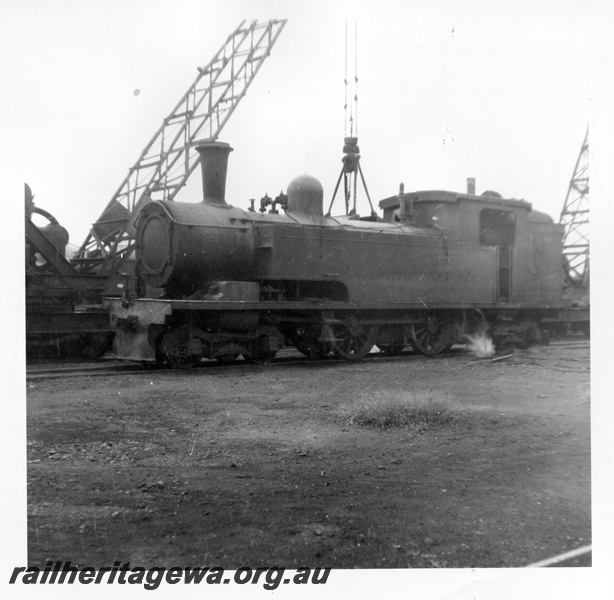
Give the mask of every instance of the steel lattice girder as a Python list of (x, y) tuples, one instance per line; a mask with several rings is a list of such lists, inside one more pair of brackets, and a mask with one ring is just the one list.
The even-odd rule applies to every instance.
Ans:
[(587, 280), (589, 268), (589, 146), (587, 129), (584, 141), (577, 159), (559, 222), (565, 226), (565, 232), (563, 242), (563, 251), (567, 261), (567, 269), (572, 280), (579, 283)]
[(253, 21), (246, 25), (244, 20), (206, 66), (198, 68), (198, 76), (145, 148), (137, 161), (92, 228), (74, 260), (84, 272), (94, 267), (108, 273), (113, 272), (117, 264), (132, 251), (133, 231), (131, 221), (141, 202), (151, 200), (173, 200), (199, 163), (199, 154), (193, 149), (197, 142), (206, 139), (216, 139), (247, 90), (280, 34), (287, 20), (271, 20), (263, 23)]

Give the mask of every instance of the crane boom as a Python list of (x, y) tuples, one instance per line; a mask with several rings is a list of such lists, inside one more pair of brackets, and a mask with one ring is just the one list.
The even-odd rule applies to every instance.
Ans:
[(198, 76), (150, 141), (92, 228), (73, 261), (81, 273), (94, 272), (111, 275), (133, 251), (133, 219), (143, 203), (152, 200), (173, 200), (199, 163), (199, 154), (193, 149), (198, 140), (216, 139), (247, 90), (286, 24), (287, 20), (271, 20), (264, 22), (242, 22), (206, 66), (198, 68)]
[(588, 128), (577, 159), (573, 174), (571, 179), (559, 222), (565, 226), (565, 232), (563, 242), (563, 250), (566, 260), (566, 267), (568, 279), (571, 285), (587, 288), (589, 280), (589, 137)]

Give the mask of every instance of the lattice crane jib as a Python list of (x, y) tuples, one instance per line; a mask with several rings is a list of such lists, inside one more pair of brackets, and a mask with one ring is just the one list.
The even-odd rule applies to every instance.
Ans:
[(271, 20), (264, 22), (242, 22), (206, 66), (198, 68), (198, 76), (142, 152), (139, 158), (90, 231), (74, 260), (81, 272), (113, 273), (132, 252), (134, 244), (133, 219), (142, 205), (149, 200), (173, 200), (199, 164), (199, 155), (194, 146), (200, 141), (217, 138), (269, 54), (287, 21), (283, 20)]
[(563, 242), (563, 250), (566, 261), (565, 266), (569, 285), (588, 289), (589, 281), (589, 180), (589, 133), (587, 128), (586, 134), (577, 159), (559, 222), (565, 226), (565, 230)]

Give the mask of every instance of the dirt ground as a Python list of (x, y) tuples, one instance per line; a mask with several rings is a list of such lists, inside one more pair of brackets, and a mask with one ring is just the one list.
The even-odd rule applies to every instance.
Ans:
[[(265, 367), (243, 364), (178, 372), (156, 372), (35, 380), (28, 382), (28, 516), (29, 564), (43, 566), (46, 560), (68, 560), (80, 565), (112, 565), (116, 559), (140, 566), (301, 567), (371, 568), (396, 567), (518, 567), (591, 544), (589, 348), (552, 346), (517, 352), (509, 360), (478, 360), (460, 347), (433, 359), (412, 354), (350, 363), (334, 360), (318, 364), (281, 360)], [(416, 388), (448, 392), (460, 415), (456, 422), (418, 434), (403, 429), (382, 431), (347, 424), (339, 409), (380, 390), (408, 391)]]

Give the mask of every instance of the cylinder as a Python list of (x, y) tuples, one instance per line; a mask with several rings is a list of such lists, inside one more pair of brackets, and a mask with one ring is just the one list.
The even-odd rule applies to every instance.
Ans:
[(475, 178), (467, 178), (467, 194), (474, 195), (475, 195), (476, 186), (476, 182)]
[(199, 144), (196, 148), (200, 155), (203, 190), (203, 202), (209, 204), (220, 206), (228, 206), (225, 199), (226, 178), (227, 174), (228, 156), (233, 149), (229, 144), (222, 142), (209, 141)]

